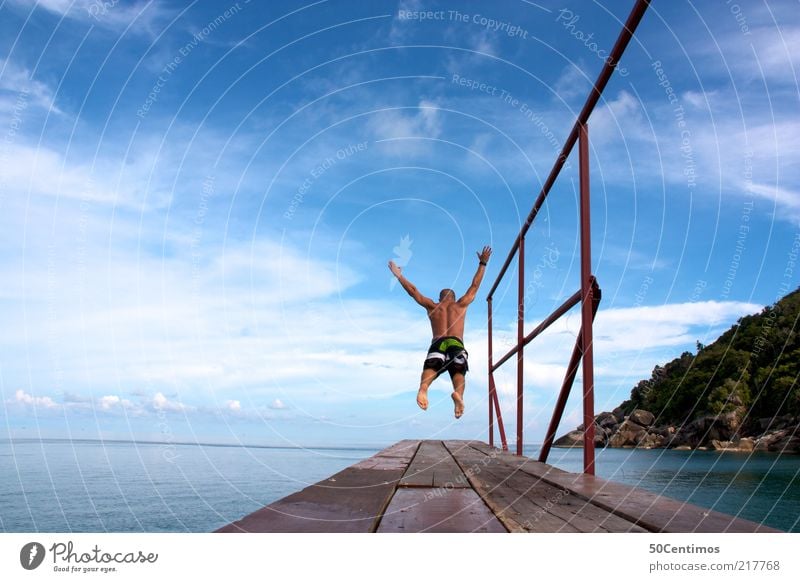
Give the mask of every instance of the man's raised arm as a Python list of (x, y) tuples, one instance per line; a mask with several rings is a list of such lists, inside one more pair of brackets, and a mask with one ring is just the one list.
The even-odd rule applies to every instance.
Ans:
[(479, 260), (477, 271), (470, 286), (465, 294), (458, 301), (459, 304), (464, 305), (469, 305), (475, 298), (483, 278), (485, 271), (486, 264), (487, 264), (492, 251), (491, 247), (485, 246), (482, 251), (477, 253)]
[(433, 309), (435, 306), (435, 302), (431, 299), (422, 295), (416, 287), (402, 275), (401, 268), (392, 261), (389, 261), (389, 267), (391, 271), (399, 281), (401, 285), (407, 292), (418, 304), (427, 309)]

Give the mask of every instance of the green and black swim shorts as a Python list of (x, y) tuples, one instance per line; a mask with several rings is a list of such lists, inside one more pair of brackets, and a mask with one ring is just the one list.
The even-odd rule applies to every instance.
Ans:
[(447, 370), (451, 376), (455, 373), (460, 373), (465, 374), (468, 370), (468, 354), (461, 339), (454, 336), (447, 336), (445, 337), (435, 338), (429, 348), (423, 368), (428, 369), (432, 369), (437, 372), (437, 376)]

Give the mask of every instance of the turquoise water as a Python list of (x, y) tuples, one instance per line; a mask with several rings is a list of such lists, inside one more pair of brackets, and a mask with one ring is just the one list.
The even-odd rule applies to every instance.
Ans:
[[(719, 453), (712, 451), (680, 451), (656, 449), (597, 449), (596, 474), (603, 478), (639, 487), (677, 500), (684, 501), (787, 531), (800, 532), (800, 456), (765, 453)], [(583, 449), (552, 449), (547, 462), (568, 471), (579, 472), (583, 470)], [(524, 454), (538, 459), (539, 447), (525, 447)]]
[[(376, 453), (379, 448), (327, 448), (305, 449), (83, 441), (0, 441), (0, 532), (208, 532)], [(609, 449), (598, 452), (598, 475), (786, 530), (800, 532), (800, 457), (765, 454), (748, 455), (652, 450)], [(566, 470), (581, 471), (582, 450), (554, 449), (548, 462)], [(526, 447), (526, 456), (537, 457), (537, 447)]]
[(80, 532), (208, 532), (374, 454), (379, 449), (305, 449), (132, 443), (128, 442), (54, 441), (0, 442), (0, 531)]

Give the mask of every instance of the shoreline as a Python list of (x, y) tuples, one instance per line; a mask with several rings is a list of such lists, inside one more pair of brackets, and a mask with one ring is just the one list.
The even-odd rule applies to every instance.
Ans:
[[(646, 410), (637, 408), (627, 414), (619, 407), (610, 412), (602, 412), (594, 418), (595, 445), (598, 449), (614, 448), (665, 449), (684, 451), (706, 451), (746, 453), (761, 452), (795, 455), (800, 453), (800, 418), (789, 414), (781, 416), (742, 422), (740, 413), (736, 411), (714, 415), (706, 415), (678, 424), (656, 424), (656, 415)], [(553, 446), (559, 448), (583, 448), (584, 426), (580, 425), (574, 430), (570, 431), (554, 441)]]

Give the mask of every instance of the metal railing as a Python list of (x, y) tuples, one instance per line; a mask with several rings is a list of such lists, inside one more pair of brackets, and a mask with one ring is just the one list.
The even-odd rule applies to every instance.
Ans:
[[(637, 0), (576, 121), (487, 296), (488, 316), (489, 445), (494, 445), (495, 413), (503, 450), (508, 450), (506, 436), (493, 373), (516, 354), (517, 373), (516, 424), (517, 432), (516, 455), (522, 455), (523, 441), (523, 363), (524, 347), (550, 325), (577, 304), (581, 303), (581, 326), (538, 460), (546, 462), (580, 362), (583, 374), (584, 473), (594, 474), (594, 395), (592, 322), (597, 311), (601, 294), (596, 280), (591, 271), (591, 249), (588, 120), (651, 0)], [(524, 295), (525, 237), (577, 141), (579, 145), (580, 222), (580, 288), (532, 331), (524, 335)], [(518, 262), (517, 344), (495, 363), (493, 359), (492, 318), (492, 298), (516, 253)]]

